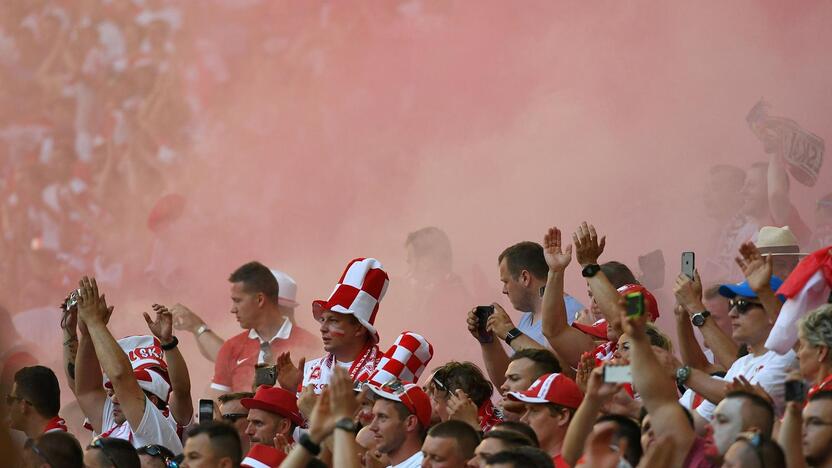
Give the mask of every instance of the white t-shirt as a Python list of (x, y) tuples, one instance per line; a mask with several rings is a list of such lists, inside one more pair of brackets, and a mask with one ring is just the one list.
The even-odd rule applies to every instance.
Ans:
[[(304, 372), (301, 390), (310, 384), (315, 384), (315, 394), (320, 394), (327, 385), (331, 378), (332, 374), (332, 369), (325, 365), (324, 361), (325, 357), (322, 357), (306, 362), (304, 368)], [(336, 366), (349, 370), (354, 362), (342, 362), (335, 360)], [(312, 375), (314, 369), (320, 369), (314, 373), (317, 375)]]
[[(757, 357), (751, 354), (738, 358), (728, 370), (722, 380), (730, 382), (738, 376), (742, 375), (752, 384), (760, 384), (763, 388), (773, 399), (775, 406), (775, 411), (778, 416), (782, 415), (784, 407), (784, 383), (788, 373), (794, 366), (796, 362), (796, 355), (791, 349), (788, 353), (781, 355), (773, 351), (769, 351)], [(709, 421), (716, 406), (713, 402), (705, 400), (698, 406), (697, 411), (702, 417)]]
[(146, 396), (145, 403), (145, 411), (139, 427), (135, 430), (130, 427), (129, 422), (125, 421), (120, 426), (115, 423), (113, 416), (113, 404), (111, 399), (107, 398), (104, 405), (102, 417), (102, 423), (103, 433), (93, 435), (98, 436), (104, 434), (108, 437), (112, 437), (127, 440), (137, 449), (147, 445), (156, 444), (164, 446), (177, 455), (183, 453), (183, 447), (177, 432), (177, 424), (172, 415), (167, 411), (160, 411)]
[(423, 454), (421, 451), (417, 451), (417, 452), (407, 459), (396, 465), (391, 465), (387, 468), (420, 468), (423, 460)]

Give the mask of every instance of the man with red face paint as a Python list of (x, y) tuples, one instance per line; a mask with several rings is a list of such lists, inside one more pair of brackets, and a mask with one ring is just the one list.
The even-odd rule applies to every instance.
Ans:
[[(302, 358), (297, 368), (291, 361), (289, 353), (280, 355), (277, 363), (279, 384), (286, 389), (300, 389), (312, 386), (317, 395), (327, 386), (335, 366), (347, 369), (352, 380), (366, 380), (375, 369), (382, 355), (377, 346), (379, 336), (373, 325), (379, 308), (379, 304), (385, 293), (389, 282), (388, 276), (377, 259), (370, 258), (357, 258), (349, 263), (329, 299), (313, 301), (313, 313), (319, 324), (325, 355), (307, 362)], [(299, 368), (303, 369), (302, 380)]]

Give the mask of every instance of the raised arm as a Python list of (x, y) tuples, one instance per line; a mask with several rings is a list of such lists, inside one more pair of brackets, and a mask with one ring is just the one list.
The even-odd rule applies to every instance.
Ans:
[(224, 339), (211, 330), (201, 318), (184, 305), (178, 303), (169, 308), (173, 315), (174, 327), (178, 330), (182, 330), (187, 331), (193, 334), (196, 340), (200, 353), (211, 362), (215, 362), (220, 349), (224, 343)]
[(592, 338), (586, 334), (570, 326), (568, 322), (564, 297), (564, 278), (565, 270), (571, 260), (572, 244), (562, 248), (561, 231), (554, 227), (548, 230), (543, 240), (544, 254), (549, 270), (541, 306), (542, 330), (560, 364), (564, 372), (572, 377), (582, 354), (593, 349), (594, 345)]
[(647, 316), (628, 317), (622, 301), (618, 303), (619, 315), (624, 332), (630, 336), (630, 362), (633, 384), (640, 394), (644, 405), (650, 417), (653, 429), (657, 437), (668, 436), (673, 440), (676, 448), (671, 466), (681, 466), (695, 438), (695, 433), (689, 423), (684, 409), (678, 402), (678, 396), (675, 382), (667, 375), (652, 349), (645, 331)]
[(585, 442), (591, 433), (604, 403), (608, 401), (621, 389), (621, 385), (603, 382), (603, 367), (596, 367), (591, 372), (587, 384), (587, 388), (582, 402), (571, 419), (566, 432), (561, 450), (561, 456), (570, 466), (574, 466), (583, 454)]
[(806, 468), (806, 461), (803, 452), (802, 442), (803, 434), (803, 422), (800, 403), (792, 401), (787, 403), (785, 413), (777, 439), (777, 441), (783, 449), (786, 459), (788, 467), (799, 468)]
[(62, 305), (65, 314), (61, 324), (63, 335), (63, 343), (62, 347), (63, 361), (63, 368), (68, 385), (73, 394), (76, 394), (75, 384), (76, 366), (76, 362), (79, 343), (77, 333), (77, 304), (67, 309)]
[(746, 242), (741, 245), (739, 250), (740, 256), (736, 257), (735, 261), (741, 269), (749, 284), (753, 291), (757, 294), (769, 320), (773, 324), (776, 320), (782, 306), (782, 302), (778, 300), (770, 285), (773, 270), (772, 263), (772, 256), (770, 255), (763, 257), (755, 245), (751, 242)]
[[(716, 362), (728, 369), (736, 359), (739, 347), (716, 323), (713, 319), (707, 318), (700, 329), (714, 354)], [(674, 293), (678, 302), (687, 312), (689, 316), (704, 312), (706, 309), (702, 301), (702, 291), (701, 280), (697, 270), (693, 280), (682, 274), (678, 276), (674, 288)]]
[[(193, 416), (193, 403), (191, 395), (191, 385), (188, 368), (178, 346), (172, 349), (166, 350), (165, 354), (171, 386), (171, 394), (168, 403), (172, 414), (176, 422), (181, 426), (189, 425)], [(150, 330), (160, 341), (163, 346), (172, 344), (174, 340), (173, 331), (173, 321), (172, 314), (165, 306), (154, 304), (152, 309), (157, 313), (154, 321), (146, 311), (144, 317)]]
[[(78, 320), (78, 328), (80, 336), (75, 363), (75, 394), (82, 411), (95, 431), (101, 433), (102, 415), (104, 406), (107, 396), (102, 384), (102, 371), (88, 329), (83, 320)], [(101, 297), (97, 307), (104, 309), (105, 324), (114, 308), (107, 306), (105, 297)], [(81, 305), (79, 301), (78, 307), (80, 316)], [(86, 307), (94, 306), (88, 303)]]
[(723, 369), (710, 363), (704, 353), (695, 336), (689, 314), (685, 308), (677, 304), (674, 310), (676, 320), (677, 338), (681, 359), (684, 364), (707, 373), (711, 374)]
[[(605, 235), (599, 238), (594, 227), (584, 221), (573, 234), (573, 242), (575, 246), (576, 259), (583, 268), (591, 264), (598, 264), (598, 260), (605, 247)], [(598, 271), (595, 275), (587, 279), (587, 283), (600, 310), (608, 322), (608, 326), (613, 326), (618, 320), (616, 305), (621, 298), (616, 289), (602, 271)]]
[(109, 378), (113, 386), (114, 393), (127, 420), (133, 428), (138, 428), (143, 418), (147, 398), (138, 383), (128, 358), (108, 329), (105, 317), (106, 311), (99, 307), (98, 288), (94, 278), (90, 280), (85, 276), (81, 282), (81, 294), (79, 302), (79, 319), (87, 326), (94, 350), (103, 370)]

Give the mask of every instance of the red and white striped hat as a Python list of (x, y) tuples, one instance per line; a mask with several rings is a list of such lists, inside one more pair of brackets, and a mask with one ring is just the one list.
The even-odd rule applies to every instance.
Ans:
[[(161, 342), (155, 337), (148, 335), (140, 335), (136, 336), (130, 336), (120, 339), (118, 343), (129, 359), (138, 383), (141, 388), (167, 402), (171, 390), (171, 386), (163, 351), (161, 347)], [(103, 374), (104, 387), (112, 388), (112, 384), (106, 374)]]
[(363, 326), (369, 330), (375, 343), (379, 342), (379, 336), (373, 325), (379, 308), (379, 304), (385, 293), (389, 282), (388, 276), (379, 261), (373, 258), (356, 258), (349, 263), (328, 300), (318, 300), (313, 302), (313, 314), (316, 320), (320, 320), (320, 316), (325, 310), (345, 314), (352, 314)]
[(391, 347), (384, 354), (369, 379), (370, 384), (381, 385), (396, 379), (403, 382), (416, 383), (433, 356), (433, 349), (431, 344), (421, 335), (408, 331), (403, 331)]
[(549, 374), (545, 374), (536, 380), (527, 390), (520, 392), (508, 392), (509, 399), (526, 403), (541, 404), (545, 404), (550, 403), (573, 409), (577, 409), (582, 401), (583, 395), (576, 383), (571, 379), (559, 373), (553, 373)]
[(277, 468), (287, 456), (284, 452), (273, 447), (260, 444), (253, 444), (240, 465), (245, 468)]

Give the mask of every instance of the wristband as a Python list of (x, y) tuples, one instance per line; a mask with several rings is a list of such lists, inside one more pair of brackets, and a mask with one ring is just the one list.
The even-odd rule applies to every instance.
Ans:
[(517, 328), (512, 328), (508, 333), (504, 339), (507, 345), (510, 345), (511, 341), (512, 341), (517, 338), (523, 334), (522, 331)]
[(204, 333), (211, 330), (210, 329), (210, 328), (204, 323), (198, 327), (195, 333), (195, 335), (197, 338)]
[(178, 343), (179, 343), (178, 339), (175, 335), (170, 343), (161, 345), (161, 349), (165, 351), (169, 351), (177, 347)]
[(591, 278), (595, 276), (601, 269), (599, 265), (597, 264), (587, 264), (582, 270), (582, 276), (585, 278)]
[(316, 456), (320, 454), (321, 449), (320, 445), (313, 442), (307, 433), (303, 432), (300, 436), (298, 442), (301, 446), (305, 448), (311, 455)]

